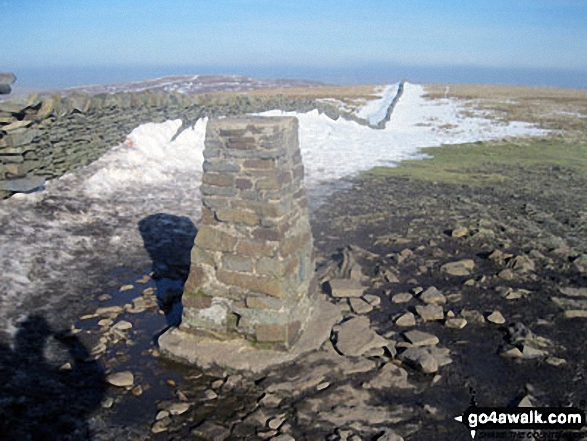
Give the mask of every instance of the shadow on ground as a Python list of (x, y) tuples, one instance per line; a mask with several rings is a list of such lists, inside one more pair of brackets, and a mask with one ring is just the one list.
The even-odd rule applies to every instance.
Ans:
[[(42, 316), (30, 316), (19, 324), (12, 348), (0, 344), (0, 439), (24, 441), (31, 440), (85, 440), (90, 438), (87, 420), (92, 411), (98, 408), (104, 396), (106, 387), (104, 372), (102, 368), (90, 355), (87, 349), (76, 336), (67, 331), (54, 331)], [(64, 366), (66, 360), (69, 365)]]
[(157, 299), (160, 307), (165, 313), (168, 325), (177, 327), (180, 323), (182, 311), (181, 298), (185, 282), (189, 274), (191, 259), (191, 252), (197, 232), (197, 228), (189, 218), (163, 213), (159, 213), (142, 218), (138, 224), (145, 248), (152, 260), (152, 270), (157, 289)]

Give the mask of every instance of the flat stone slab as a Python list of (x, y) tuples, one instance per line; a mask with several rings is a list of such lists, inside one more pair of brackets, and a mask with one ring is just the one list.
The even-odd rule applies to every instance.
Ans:
[(329, 283), (333, 297), (341, 298), (356, 297), (361, 297), (366, 289), (360, 282), (355, 280), (349, 279), (331, 279)]
[(318, 349), (330, 336), (332, 326), (342, 319), (338, 307), (322, 299), (316, 301), (311, 310), (311, 317), (297, 342), (287, 351), (260, 349), (245, 339), (221, 341), (194, 335), (177, 328), (171, 328), (159, 337), (159, 345), (161, 353), (179, 361), (196, 365), (202, 369), (208, 369), (216, 367), (259, 373), (273, 366), (290, 362), (305, 353)]
[(360, 356), (372, 349), (384, 347), (387, 342), (384, 338), (377, 334), (371, 327), (370, 319), (364, 316), (354, 317), (335, 327), (333, 331), (336, 337), (335, 348), (342, 354), (348, 356)]
[(411, 330), (404, 333), (405, 338), (416, 347), (423, 346), (435, 345), (439, 343), (439, 339), (435, 335), (427, 333), (422, 331), (416, 330)]

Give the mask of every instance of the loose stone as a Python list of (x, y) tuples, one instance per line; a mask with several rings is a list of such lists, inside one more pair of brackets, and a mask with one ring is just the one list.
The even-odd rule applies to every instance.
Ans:
[(487, 316), (487, 321), (491, 323), (498, 324), (503, 324), (505, 323), (505, 319), (502, 314), (498, 311), (494, 311), (494, 312)]
[(137, 397), (141, 395), (142, 395), (143, 391), (142, 387), (140, 385), (136, 385), (138, 386), (133, 387), (131, 391), (132, 394)]
[(208, 389), (210, 390), (206, 390), (204, 396), (204, 400), (213, 400), (217, 398), (218, 396), (218, 394), (212, 390)]
[(180, 403), (173, 403), (169, 405), (166, 409), (171, 415), (180, 415), (188, 411), (192, 404), (183, 402), (178, 402)]
[(111, 408), (112, 407), (114, 403), (114, 399), (111, 397), (106, 397), (102, 400), (101, 405), (101, 407), (107, 409)]
[(285, 415), (280, 415), (273, 418), (268, 421), (268, 426), (270, 429), (277, 430), (285, 421), (286, 420)]
[(364, 296), (364, 299), (371, 305), (375, 307), (380, 305), (381, 301), (381, 299), (379, 296), (371, 294), (368, 294)]
[(381, 347), (385, 345), (386, 341), (374, 331), (370, 327), (370, 320), (366, 317), (363, 316), (359, 317), (354, 317), (337, 326), (333, 329), (336, 336), (336, 341), (335, 346), (342, 354), (352, 356), (359, 356), (371, 349)]
[(120, 287), (119, 291), (122, 292), (130, 290), (131, 290), (135, 287), (132, 285), (128, 284)]
[(434, 373), (438, 371), (438, 363), (434, 356), (431, 355), (426, 349), (419, 347), (413, 347), (406, 350), (398, 357), (408, 365), (413, 367), (419, 370), (424, 373)]
[(467, 324), (467, 320), (463, 318), (450, 318), (452, 319), (448, 319), (445, 321), (445, 325), (450, 328), (456, 329), (460, 329), (464, 328)]
[(366, 314), (372, 311), (374, 307), (361, 298), (349, 298), (348, 302), (351, 309), (351, 310), (357, 314)]
[(391, 301), (394, 303), (404, 303), (409, 302), (413, 298), (412, 294), (408, 293), (400, 293), (393, 296), (392, 295)]
[(419, 299), (427, 304), (444, 304), (447, 300), (445, 296), (438, 289), (433, 286), (431, 286), (422, 293), (420, 294)]
[(169, 416), (169, 412), (166, 410), (162, 410), (157, 413), (156, 418), (155, 416), (156, 421), (158, 421)]
[(390, 388), (411, 388), (412, 386), (408, 381), (408, 373), (402, 368), (392, 363), (387, 363), (379, 370), (374, 378), (367, 382), (363, 383), (363, 387), (367, 389), (376, 389), (378, 390)]
[(439, 343), (439, 339), (435, 335), (427, 333), (422, 331), (416, 330), (410, 330), (412, 331), (407, 331), (403, 333), (404, 336), (408, 342), (412, 343), (412, 345), (416, 347), (423, 346), (431, 346), (435, 345)]
[(442, 306), (438, 305), (418, 305), (416, 307), (416, 311), (421, 318), (425, 321), (429, 321), (442, 320), (444, 319), (444, 312)]
[(121, 320), (112, 326), (112, 329), (114, 329), (122, 331), (127, 330), (132, 328), (132, 324), (130, 322), (123, 320)]
[(377, 438), (377, 441), (404, 441), (404, 439), (392, 430), (390, 429), (385, 429), (385, 431), (382, 435)]
[(470, 275), (475, 265), (473, 260), (469, 259), (465, 259), (460, 261), (452, 262), (448, 263), (441, 266), (441, 271), (445, 272), (450, 275), (455, 276), (466, 276)]
[(364, 294), (365, 289), (359, 281), (348, 279), (334, 279), (329, 281), (329, 284), (331, 288), (332, 296), (337, 298), (352, 297), (360, 297)]
[(406, 327), (415, 326), (416, 322), (414, 314), (410, 312), (406, 312), (400, 316), (395, 320), (395, 324), (399, 326)]
[(106, 381), (110, 384), (119, 387), (127, 387), (132, 386), (134, 382), (134, 378), (133, 374), (129, 371), (124, 371), (111, 374), (106, 377)]

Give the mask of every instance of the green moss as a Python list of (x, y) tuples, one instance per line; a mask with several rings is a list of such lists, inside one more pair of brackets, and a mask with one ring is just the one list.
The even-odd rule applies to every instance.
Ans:
[(580, 173), (587, 173), (587, 142), (570, 142), (559, 139), (523, 139), (511, 141), (479, 142), (467, 144), (453, 145), (422, 149), (422, 153), (433, 156), (429, 159), (404, 161), (397, 167), (376, 167), (368, 171), (368, 175), (383, 176), (403, 176), (432, 182), (475, 185), (490, 185), (502, 183), (510, 179), (512, 168), (524, 169), (554, 166), (571, 169)]

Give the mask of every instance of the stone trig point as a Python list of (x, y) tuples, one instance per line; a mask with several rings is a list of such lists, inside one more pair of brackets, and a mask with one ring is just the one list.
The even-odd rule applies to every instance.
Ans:
[(298, 120), (292, 117), (251, 117), (240, 119), (221, 119), (208, 121), (204, 154), (205, 159), (201, 190), (202, 198), (202, 221), (193, 247), (190, 273), (184, 289), (182, 325), (162, 335), (159, 340), (161, 350), (166, 355), (205, 367), (216, 366), (257, 371), (294, 358), (302, 352), (318, 348), (327, 338), (338, 311), (329, 303), (318, 299), (314, 273), (312, 237), (303, 177), (304, 171), (298, 140)]

